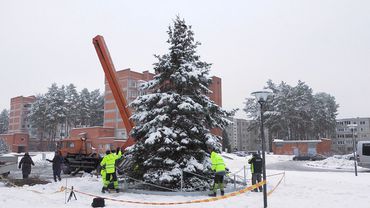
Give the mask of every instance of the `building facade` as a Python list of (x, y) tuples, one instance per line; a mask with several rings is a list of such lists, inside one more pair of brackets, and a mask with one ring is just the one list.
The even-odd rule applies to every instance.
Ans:
[[(239, 119), (235, 118), (231, 118), (232, 124), (230, 125), (225, 129), (229, 140), (231, 151), (258, 151), (262, 149), (261, 146), (261, 142), (259, 129), (249, 130), (254, 121), (253, 120)], [(266, 130), (265, 132), (266, 146), (266, 150), (268, 150), (269, 149), (267, 140), (268, 136), (268, 132)]]
[(35, 132), (32, 128), (28, 119), (29, 114), (33, 103), (35, 102), (36, 98), (35, 96), (30, 96), (26, 97), (22, 96), (11, 98), (10, 102), (10, 106), (9, 121), (8, 130), (6, 134), (1, 134), (0, 139), (2, 139), (6, 142), (8, 146), (10, 151), (15, 152), (24, 152), (29, 150), (29, 141), (31, 136), (34, 136)]
[[(135, 72), (128, 69), (117, 71), (116, 74), (117, 80), (122, 90), (126, 100), (128, 104), (134, 100), (138, 96), (146, 94), (147, 92), (140, 90), (139, 86), (143, 83), (153, 79), (154, 74), (148, 72), (147, 70), (142, 73)], [(115, 129), (114, 137), (119, 140), (124, 140), (128, 138), (124, 125), (112, 93), (111, 89), (107, 80), (105, 80), (104, 110), (104, 127), (111, 127)]]
[(18, 96), (18, 97), (11, 98), (10, 106), (9, 123), (8, 130), (8, 134), (17, 133), (29, 133), (31, 137), (33, 132), (27, 117), (28, 117), (29, 114), (33, 103), (35, 102), (36, 98), (35, 96), (30, 96), (26, 97), (22, 96)]
[[(128, 104), (135, 100), (137, 96), (143, 95), (149, 93), (140, 89), (140, 84), (144, 83), (148, 81), (152, 80), (155, 74), (145, 71), (142, 73), (136, 72), (129, 69), (125, 69), (116, 72), (116, 76), (123, 93)], [(126, 140), (128, 137), (121, 117), (108, 82), (109, 81), (105, 80), (104, 110), (104, 127), (110, 127), (115, 128), (115, 137), (119, 140)], [(212, 83), (209, 89), (213, 92), (209, 96), (217, 105), (222, 106), (221, 78), (213, 76), (212, 79)]]
[(312, 156), (317, 155), (315, 154), (330, 155), (331, 153), (331, 143), (332, 143), (330, 139), (310, 140), (281, 140), (275, 139), (273, 142), (272, 146), (273, 152), (274, 154), (287, 155), (292, 155), (301, 156), (305, 155)]
[[(338, 119), (336, 123), (336, 134), (332, 141), (332, 149), (333, 153), (338, 154), (349, 154), (353, 152), (353, 142), (362, 141), (370, 141), (370, 118), (363, 118), (357, 117), (359, 118), (354, 118)], [(352, 130), (353, 127), (353, 132)]]

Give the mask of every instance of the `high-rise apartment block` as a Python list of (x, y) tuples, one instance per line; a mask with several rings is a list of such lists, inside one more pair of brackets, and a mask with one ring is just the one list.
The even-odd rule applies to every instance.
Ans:
[[(336, 122), (336, 137), (332, 139), (332, 149), (333, 153), (338, 154), (349, 154), (353, 152), (353, 142), (364, 141), (370, 141), (370, 118), (347, 118), (345, 119), (338, 119)], [(352, 130), (353, 127), (353, 132)]]
[(30, 112), (32, 104), (35, 102), (36, 98), (35, 96), (23, 97), (25, 96), (20, 96), (12, 98), (11, 97), (10, 108), (9, 121), (8, 130), (6, 134), (1, 134), (0, 139), (2, 139), (6, 142), (8, 146), (10, 151), (17, 152), (24, 152), (29, 150), (29, 139), (33, 132), (28, 119), (28, 116)]
[[(117, 79), (127, 101), (129, 103), (136, 99), (136, 97), (146, 94), (147, 92), (140, 89), (140, 84), (148, 81), (152, 80), (155, 74), (145, 71), (142, 73), (132, 71), (129, 69), (124, 69), (126, 70), (117, 71), (116, 74)], [(106, 79), (105, 84), (104, 111), (104, 127), (111, 127), (115, 128), (115, 135), (116, 139), (127, 139), (128, 136), (124, 127), (122, 119), (118, 110), (111, 90)], [(222, 106), (221, 80), (221, 78), (213, 76), (212, 79), (212, 83), (209, 89), (213, 92), (209, 96), (217, 105)]]
[(30, 96), (26, 97), (22, 96), (18, 96), (18, 97), (11, 98), (10, 109), (9, 120), (8, 133), (32, 133), (30, 124), (28, 120), (28, 116), (30, 112), (32, 104), (35, 102), (36, 98), (35, 96)]
[[(231, 117), (232, 124), (230, 125), (226, 128), (226, 132), (228, 137), (231, 150), (232, 151), (256, 151), (261, 150), (261, 140), (259, 136), (259, 128), (252, 130), (249, 129), (251, 126), (255, 121), (251, 120), (232, 118)], [(267, 131), (265, 131), (265, 137), (267, 141), (268, 136)], [(268, 149), (268, 143), (266, 140), (266, 149)]]

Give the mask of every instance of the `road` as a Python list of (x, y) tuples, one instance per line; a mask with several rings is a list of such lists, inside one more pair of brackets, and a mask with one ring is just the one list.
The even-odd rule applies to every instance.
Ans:
[[(284, 161), (271, 164), (267, 164), (266, 167), (267, 169), (278, 170), (296, 171), (300, 171), (319, 172), (354, 172), (354, 170), (344, 169), (331, 169), (317, 168), (311, 167), (304, 165), (309, 161), (299, 161), (287, 160), (289, 161)], [(357, 171), (360, 172), (370, 172), (370, 169), (361, 169)]]

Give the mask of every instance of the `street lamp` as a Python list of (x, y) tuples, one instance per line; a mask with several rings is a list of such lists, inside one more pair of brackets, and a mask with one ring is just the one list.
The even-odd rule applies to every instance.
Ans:
[(350, 124), (346, 126), (349, 127), (351, 130), (352, 134), (353, 150), (354, 162), (355, 172), (355, 176), (357, 176), (357, 163), (356, 150), (355, 146), (356, 148), (356, 140), (354, 134), (354, 130), (356, 129), (357, 125), (358, 124)]
[(262, 150), (262, 159), (263, 159), (262, 163), (263, 175), (263, 181), (265, 181), (265, 182), (263, 186), (263, 190), (264, 208), (268, 207), (267, 206), (267, 191), (266, 172), (265, 153), (265, 144), (266, 146), (264, 134), (263, 120), (264, 104), (266, 103), (267, 99), (267, 97), (272, 93), (268, 91), (256, 91), (251, 94), (256, 97), (257, 101), (260, 105), (260, 114), (261, 126), (261, 130)]

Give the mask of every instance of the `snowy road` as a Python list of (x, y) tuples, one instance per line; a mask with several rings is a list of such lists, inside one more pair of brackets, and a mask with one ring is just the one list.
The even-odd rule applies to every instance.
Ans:
[[(327, 168), (319, 166), (319, 165), (315, 166), (315, 163), (320, 163), (321, 161), (312, 162), (310, 161), (299, 161), (287, 160), (289, 161), (284, 161), (268, 164), (266, 166), (267, 169), (275, 170), (292, 171), (297, 171), (318, 172), (354, 172), (354, 166), (353, 161), (350, 162), (352, 166), (341, 167), (339, 166), (335, 168)], [(358, 172), (361, 173), (369, 173), (370, 169), (369, 169), (358, 167)]]

